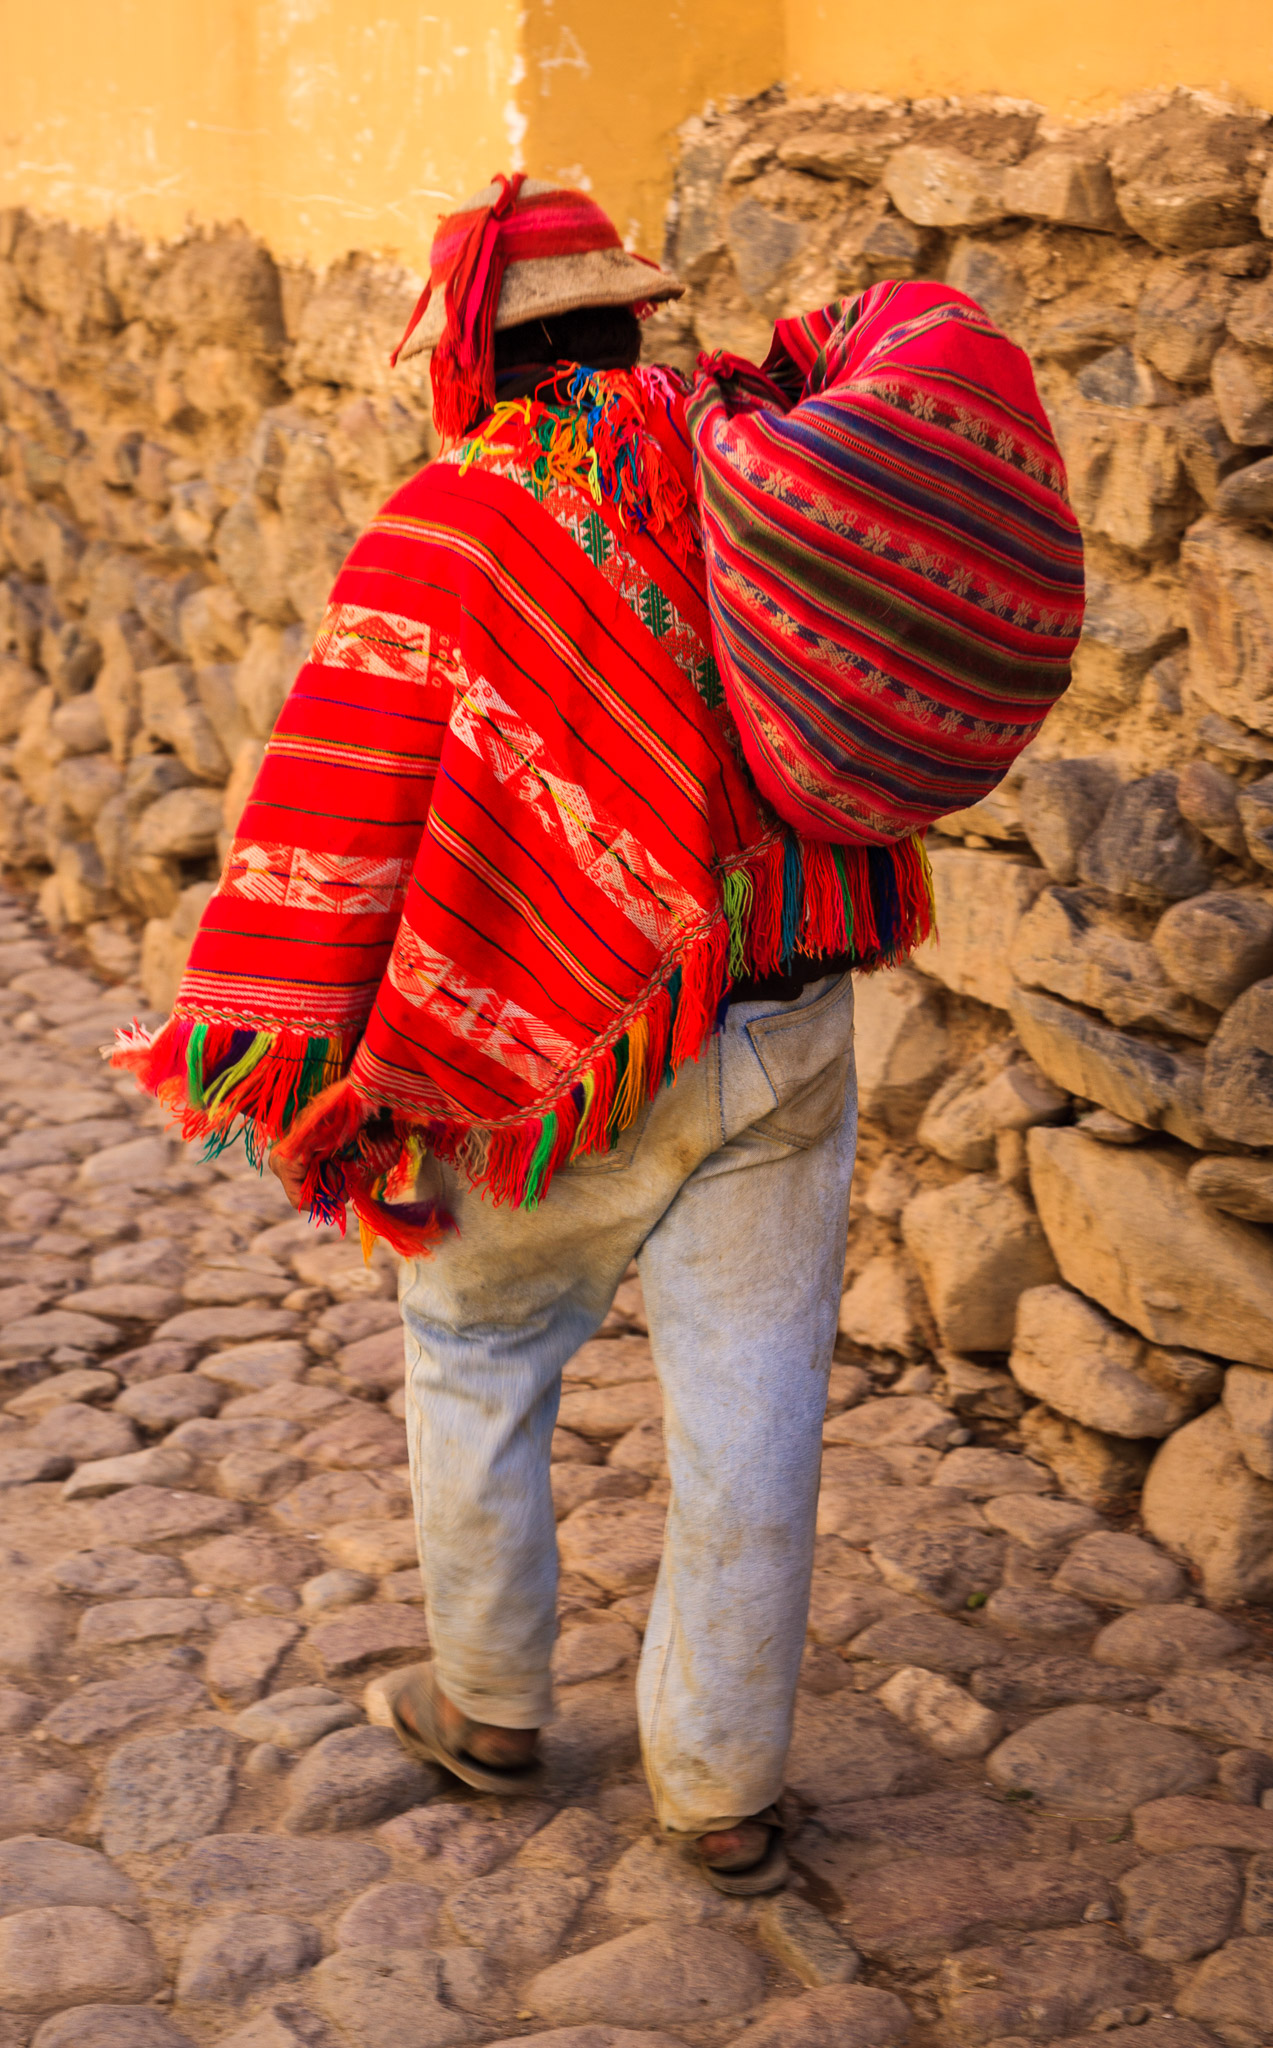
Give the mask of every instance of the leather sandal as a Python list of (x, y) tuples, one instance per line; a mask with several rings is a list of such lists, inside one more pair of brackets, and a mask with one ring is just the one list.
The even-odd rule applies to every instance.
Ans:
[[(401, 1668), (370, 1682), (363, 1698), (369, 1723), (392, 1728), (403, 1745), (413, 1756), (441, 1766), (475, 1791), (500, 1795), (525, 1795), (541, 1790), (546, 1768), (537, 1756), (522, 1766), (503, 1768), (484, 1763), (462, 1747), (466, 1735), (476, 1724), (466, 1721), (458, 1746), (453, 1746), (443, 1734), (437, 1704), (437, 1690), (430, 1663)], [(408, 1705), (412, 1721), (404, 1720), (399, 1708), (404, 1699)]]
[(784, 1844), (784, 1827), (776, 1807), (771, 1806), (747, 1819), (767, 1829), (766, 1845), (760, 1856), (741, 1868), (729, 1868), (710, 1862), (700, 1849), (697, 1853), (703, 1874), (717, 1891), (727, 1895), (744, 1897), (761, 1895), (779, 1890), (788, 1881), (790, 1870)]

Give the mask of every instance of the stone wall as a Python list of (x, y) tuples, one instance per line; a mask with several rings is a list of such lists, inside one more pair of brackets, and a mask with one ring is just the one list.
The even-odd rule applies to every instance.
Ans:
[[(649, 353), (691, 365), (700, 346), (764, 353), (772, 318), (889, 276), (940, 276), (973, 294), (1033, 355), (1089, 545), (1090, 607), (1073, 688), (1026, 759), (993, 797), (933, 837), (943, 939), (907, 970), (859, 985), (863, 1156), (842, 1329), (903, 1392), (940, 1380), (961, 1409), (1043, 1459), (1079, 1499), (1142, 1505), (1150, 1531), (1197, 1564), (1213, 1599), (1273, 1598), (1273, 1045), (1273, 179), (1269, 120), (1182, 95), (1083, 131), (1048, 132), (1029, 107), (788, 100), (777, 93), (692, 123), (683, 137), (668, 249), (692, 292), (649, 326)], [(49, 921), (81, 930), (97, 963), (165, 1006), (275, 717), (354, 531), (431, 449), (423, 374), (386, 367), (417, 282), (355, 253), (316, 278), (232, 229), (160, 248), (7, 214), (0, 234), (0, 862), (37, 886)]]
[(907, 1391), (941, 1377), (968, 1414), (998, 1421), (1082, 1500), (1142, 1505), (1151, 1533), (1195, 1562), (1213, 1599), (1273, 1598), (1273, 1124), (1273, 279), (1273, 131), (1266, 117), (1177, 94), (1082, 131), (1047, 132), (1037, 111), (1017, 105), (896, 104), (861, 98), (789, 101), (777, 94), (697, 120), (685, 130), (668, 254), (693, 287), (685, 304), (660, 317), (664, 349), (688, 363), (699, 346), (763, 353), (772, 319), (886, 277), (938, 277), (973, 295), (1030, 353), (1062, 447), (1089, 554), (1090, 603), (1072, 689), (1027, 757), (993, 796), (932, 837), (942, 937), (907, 970), (858, 984), (864, 1154), (841, 1328), (849, 1341), (896, 1359)]
[(52, 924), (82, 927), (99, 966), (125, 976), (138, 964), (149, 1000), (164, 1008), (276, 716), (313, 633), (332, 580), (360, 525), (433, 449), (425, 376), (416, 365), (391, 374), (387, 359), (417, 297), (418, 281), (354, 253), (322, 275), (280, 265), (247, 233), (228, 229), (151, 251), (121, 234), (97, 234), (0, 213), (0, 862), (41, 882), (40, 905)]

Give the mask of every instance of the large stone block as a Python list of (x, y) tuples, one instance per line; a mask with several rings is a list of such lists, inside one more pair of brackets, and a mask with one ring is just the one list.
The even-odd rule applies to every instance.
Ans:
[(1117, 230), (1120, 221), (1108, 165), (1101, 156), (1078, 149), (1051, 146), (1030, 154), (1022, 164), (1005, 169), (1001, 185), (1006, 211), (1059, 225), (1097, 230)]
[(1120, 781), (1115, 763), (1093, 756), (1060, 761), (1030, 762), (1022, 777), (1019, 810), (1021, 824), (1032, 847), (1054, 881), (1069, 885), (1077, 880), (1079, 859), (1085, 845), (1098, 827)]
[(1178, 774), (1177, 805), (1181, 815), (1207, 838), (1227, 852), (1242, 857), (1247, 850), (1238, 807), (1239, 786), (1231, 774), (1204, 759), (1196, 759), (1185, 764)]
[(1027, 1136), (1031, 1187), (1048, 1240), (1064, 1278), (1153, 1343), (1273, 1368), (1273, 1248), (1264, 1232), (1208, 1208), (1185, 1184), (1191, 1158), (1178, 1150), (1103, 1146), (1078, 1131), (1039, 1128)]
[(177, 333), (186, 347), (221, 344), (251, 352), (276, 353), (285, 341), (279, 273), (270, 252), (240, 227), (199, 234), (184, 242), (160, 269), (146, 306), (147, 317), (157, 328)]
[(1154, 952), (1177, 987), (1215, 1010), (1226, 1010), (1244, 990), (1273, 971), (1273, 904), (1252, 893), (1215, 890), (1173, 905), (1158, 922), (1152, 940)]
[(1054, 426), (1067, 469), (1072, 503), (1085, 531), (1102, 535), (1130, 553), (1150, 559), (1169, 553), (1198, 507), (1184, 465), (1181, 440), (1172, 408), (1141, 412), (1077, 398), (1055, 408)]
[[(1163, 594), (1150, 583), (1115, 583), (1090, 572), (1081, 637), (1074, 658), (1070, 700), (1106, 719), (1114, 712), (1130, 709), (1137, 701), (1150, 668), (1184, 638), (1183, 629)], [(1127, 349), (1103, 357), (1081, 374), (1080, 388), (1089, 389), (1088, 380), (1116, 365), (1136, 371), (1135, 360)], [(1118, 394), (1128, 405), (1141, 401), (1131, 391)], [(1104, 402), (1115, 402), (1112, 391)]]
[(1202, 699), (1225, 716), (1273, 735), (1273, 541), (1205, 517), (1189, 530), (1180, 554), (1189, 615), (1192, 685)]
[(1223, 1401), (1242, 1455), (1251, 1470), (1264, 1479), (1273, 1481), (1273, 1374), (1258, 1367), (1232, 1366), (1224, 1377)]
[(306, 634), (300, 625), (283, 628), (259, 622), (251, 627), (246, 651), (235, 673), (235, 692), (253, 734), (263, 740), (268, 738), (307, 652)]
[(236, 596), (247, 612), (267, 623), (283, 627), (294, 621), (297, 615), (288, 589), (288, 535), (279, 514), (250, 494), (243, 495), (231, 506), (217, 527), (216, 560)]
[(1090, 1428), (1041, 1404), (1026, 1411), (1020, 1422), (1022, 1445), (1032, 1459), (1050, 1468), (1064, 1493), (1071, 1499), (1096, 1509), (1118, 1509), (1138, 1497), (1150, 1460), (1151, 1442), (1116, 1437)]
[(1227, 476), (1247, 460), (1249, 452), (1236, 446), (1225, 432), (1215, 400), (1208, 394), (1185, 402), (1176, 408), (1175, 419), (1177, 435), (1187, 476), (1205, 506), (1212, 510), (1217, 508)]
[(809, 227), (800, 220), (786, 218), (748, 196), (731, 209), (726, 220), (726, 240), (742, 290), (757, 306), (767, 305), (769, 297), (808, 240)]
[(1264, 979), (1244, 991), (1226, 1012), (1206, 1054), (1203, 1100), (1207, 1118), (1222, 1136), (1248, 1146), (1273, 1144), (1273, 979)]
[(1257, 174), (1251, 155), (1263, 138), (1264, 116), (1216, 112), (1180, 91), (1161, 111), (1119, 127), (1109, 155), (1119, 209), (1128, 225), (1154, 247), (1167, 252), (1201, 250), (1242, 243), (1253, 238)]
[(1112, 799), (1099, 826), (1078, 860), (1082, 881), (1134, 901), (1163, 904), (1197, 894), (1209, 886), (1212, 872), (1205, 855), (1205, 843), (1180, 815), (1177, 800), (1177, 776), (1167, 769), (1122, 786)]
[(214, 850), (221, 825), (221, 802), (219, 794), (207, 788), (189, 787), (174, 790), (161, 797), (146, 810), (138, 824), (136, 837), (139, 850), (145, 854), (181, 861), (203, 857)]
[[(1237, 792), (1236, 808), (1243, 839), (1243, 851), (1262, 867), (1273, 868), (1273, 776), (1265, 776)], [(55, 771), (53, 784), (56, 788), (59, 771)]]
[(923, 1290), (909, 1260), (891, 1250), (870, 1259), (841, 1300), (838, 1322), (840, 1333), (852, 1343), (872, 1349), (918, 1358), (926, 1351), (931, 1331)]
[(1031, 1061), (1021, 1059), (1010, 1043), (999, 1043), (977, 1055), (939, 1088), (929, 1103), (917, 1133), (918, 1143), (969, 1171), (987, 1171), (995, 1165), (996, 1137), (1002, 1131), (1023, 1131), (1037, 1123), (1055, 1121), (1068, 1109), (1069, 1095), (1051, 1083)]
[(1237, 469), (1221, 482), (1215, 498), (1215, 508), (1224, 518), (1267, 526), (1273, 523), (1273, 457), (1266, 456)]
[[(360, 391), (390, 391), (393, 376), (388, 357), (401, 336), (419, 295), (421, 279), (404, 270), (354, 250), (331, 264), (307, 298), (295, 327), (295, 347), (286, 367), (290, 381), (347, 386)], [(413, 401), (423, 395), (424, 383), (419, 366), (410, 364), (406, 386)], [(403, 388), (402, 371), (396, 372), (398, 387)]]
[(1028, 1288), (1047, 1284), (1056, 1278), (1056, 1266), (1036, 1217), (1015, 1189), (989, 1177), (974, 1175), (947, 1187), (929, 1189), (914, 1198), (902, 1213), (901, 1226), (905, 1243), (919, 1271), (945, 1348), (959, 1352), (1005, 1351), (1011, 1346), (1018, 1299)]
[(1201, 1159), (1189, 1170), (1188, 1186), (1203, 1201), (1232, 1215), (1258, 1223), (1273, 1223), (1273, 1158), (1236, 1158)]
[(1015, 993), (1011, 1013), (1016, 1032), (1030, 1056), (1049, 1079), (1072, 1095), (1092, 1101), (1145, 1129), (1163, 1129), (1200, 1148), (1214, 1138), (1204, 1114), (1204, 1067), (1202, 1053), (1155, 1043), (1105, 1026), (1082, 1010), (1025, 988)]
[(225, 783), (230, 767), (224, 743), (201, 700), (194, 670), (183, 662), (144, 669), (138, 676), (142, 732), (172, 748), (189, 773), (200, 782)]
[(916, 974), (904, 968), (860, 978), (855, 993), (854, 1033), (859, 1105), (862, 1116), (880, 1122), (895, 1135), (908, 1135), (948, 1061), (948, 1042), (938, 997)]
[(1014, 984), (1008, 957), (1019, 923), (1049, 879), (1046, 872), (1012, 856), (975, 850), (940, 847), (931, 852), (937, 908), (938, 938), (923, 945), (913, 957), (913, 965), (958, 993), (1007, 1009)]
[(1205, 1597), (1217, 1605), (1273, 1600), (1273, 1484), (1255, 1474), (1244, 1459), (1231, 1421), (1224, 1407), (1214, 1407), (1167, 1438), (1157, 1453), (1145, 1483), (1142, 1504), (1144, 1526), (1163, 1547), (1194, 1565), (1201, 1575)]
[(1186, 263), (1169, 263), (1153, 271), (1137, 306), (1135, 339), (1138, 352), (1166, 377), (1178, 383), (1196, 382), (1207, 377), (1212, 359), (1225, 338), (1226, 319), (1235, 288), (1231, 281), (1209, 270)]
[(1113, 1320), (1083, 1296), (1064, 1287), (1052, 1286), (1028, 1291), (1020, 1298), (1010, 1365), (1014, 1376), (1025, 1391), (1089, 1429), (1129, 1439), (1163, 1438), (1219, 1394), (1222, 1375), (1214, 1361), (1146, 1345), (1140, 1335)]
[(1026, 299), (1026, 284), (1011, 247), (1003, 248), (975, 237), (964, 237), (956, 244), (947, 266), (945, 282), (974, 299), (995, 322), (1010, 331)]
[(1217, 1020), (1173, 980), (1159, 954), (1142, 938), (1135, 915), (1110, 909), (1102, 891), (1058, 888), (1043, 891), (1018, 927), (1010, 958), (1016, 980), (1027, 987), (1044, 989), (1102, 1013), (1115, 1025), (1164, 1030), (1180, 1036), (1207, 1038)]
[(1220, 417), (1230, 441), (1239, 446), (1265, 447), (1273, 437), (1273, 360), (1230, 342), (1219, 350), (1212, 365), (1211, 384)]
[(933, 228), (965, 227), (984, 228), (1002, 219), (1007, 211), (1004, 200), (1002, 172), (956, 150), (913, 143), (894, 154), (884, 175), (884, 187), (901, 215), (918, 225)]

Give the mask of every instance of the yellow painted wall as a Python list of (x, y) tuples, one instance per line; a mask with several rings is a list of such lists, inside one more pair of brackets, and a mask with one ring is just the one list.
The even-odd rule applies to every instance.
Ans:
[(1064, 119), (1112, 108), (1136, 92), (1180, 85), (1243, 95), (1258, 106), (1273, 108), (1273, 8), (1267, 0), (1100, 0), (910, 0), (882, 9), (877, 0), (784, 0), (788, 80), (800, 91), (868, 91), (897, 96), (999, 94), (1037, 101)]
[(624, 235), (647, 254), (660, 254), (677, 127), (709, 101), (754, 94), (779, 81), (785, 68), (781, 0), (528, 0), (525, 25), (526, 158), (532, 174), (576, 182), (585, 177)]
[(876, 0), (432, 0), (436, 13), (411, 0), (0, 0), (0, 200), (94, 225), (119, 217), (154, 238), (178, 233), (186, 223), (243, 219), (279, 253), (323, 262), (353, 246), (398, 254), (419, 270), (437, 216), (483, 183), (498, 164), (588, 183), (636, 245), (658, 254), (675, 128), (708, 100), (754, 92), (785, 76), (796, 90), (865, 90), (902, 95), (994, 92), (1038, 100), (1065, 117), (1109, 107), (1136, 90), (1180, 83), (1238, 92), (1273, 107), (1273, 0), (1064, 0), (913, 0), (882, 10)]
[(122, 217), (152, 237), (174, 235), (188, 221), (245, 220), (279, 253), (325, 260), (355, 246), (400, 251), (418, 267), (439, 212), (484, 182), (495, 164), (508, 162), (523, 125), (516, 97), (521, 68), (518, 0), (444, 0), (435, 11), (412, 0), (0, 0), (0, 204), (20, 203), (89, 224)]
[(188, 221), (245, 220), (279, 253), (324, 261), (353, 246), (399, 252), (419, 268), (438, 215), (484, 184), (497, 166), (585, 177), (628, 234), (658, 253), (675, 127), (714, 94), (754, 92), (775, 81), (782, 68), (779, 0), (710, 0), (444, 0), (436, 12), (412, 0), (0, 0), (0, 199), (95, 225), (117, 216), (157, 238), (178, 233)]

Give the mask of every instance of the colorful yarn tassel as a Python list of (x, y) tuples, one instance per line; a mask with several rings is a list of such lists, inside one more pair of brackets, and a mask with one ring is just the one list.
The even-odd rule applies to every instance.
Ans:
[(262, 1166), (268, 1150), (305, 1167), (302, 1199), (313, 1221), (343, 1229), (352, 1206), (365, 1244), (381, 1237), (401, 1256), (421, 1256), (454, 1225), (443, 1203), (412, 1198), (427, 1153), (454, 1166), (495, 1201), (532, 1209), (545, 1197), (554, 1175), (567, 1161), (607, 1149), (710, 1037), (733, 979), (788, 970), (796, 956), (845, 955), (871, 968), (900, 961), (935, 929), (931, 869), (918, 837), (889, 847), (831, 846), (777, 830), (759, 849), (721, 873), (721, 907), (583, 1069), (570, 1074), (559, 1096), (507, 1128), (410, 1121), (366, 1097), (348, 1073), (353, 1043), (291, 1031), (255, 1031), (178, 1015), (153, 1037), (137, 1026), (120, 1033), (112, 1060), (169, 1108), (186, 1138), (201, 1138), (212, 1155), (243, 1133), (249, 1159)]

